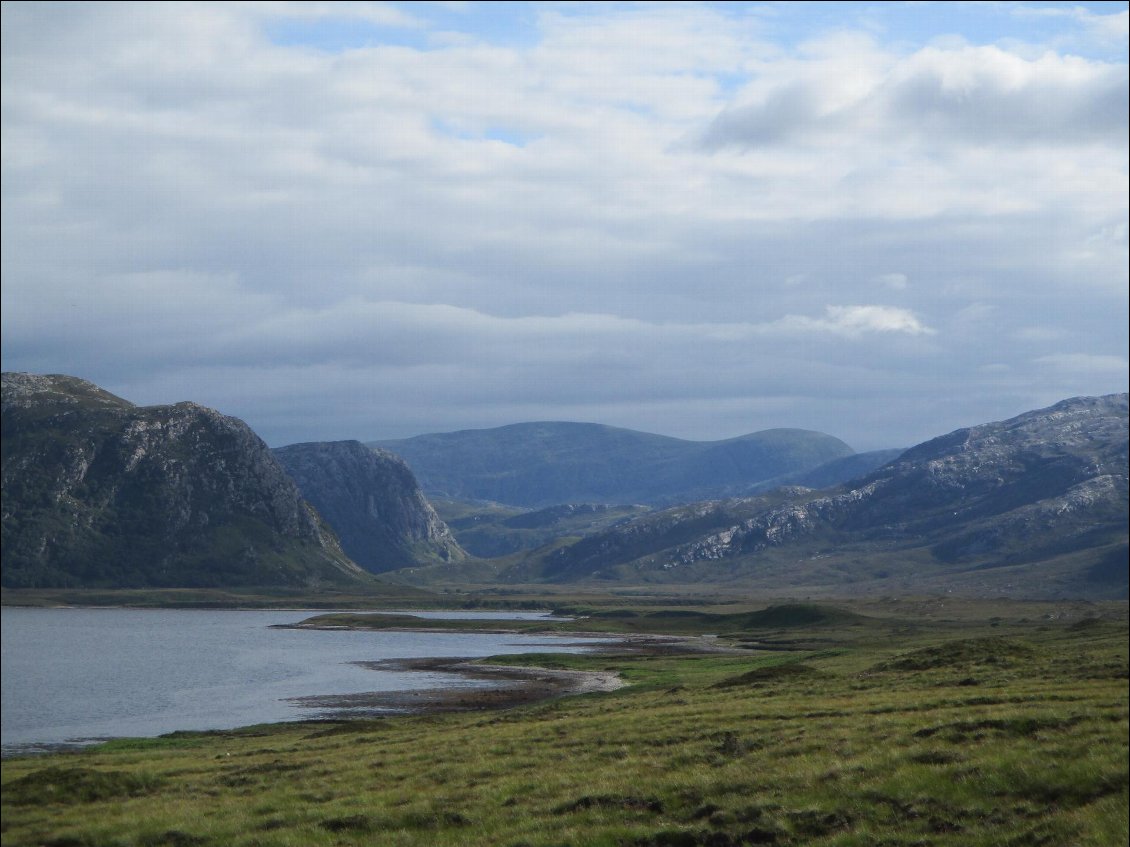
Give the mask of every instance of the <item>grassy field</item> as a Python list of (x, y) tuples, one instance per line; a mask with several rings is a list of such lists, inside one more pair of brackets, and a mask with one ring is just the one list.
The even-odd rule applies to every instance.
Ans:
[(951, 607), (878, 602), (846, 612), (817, 607), (603, 610), (576, 628), (713, 634), (738, 651), (694, 654), (663, 650), (506, 658), (507, 662), (619, 672), (628, 685), (614, 692), (565, 698), (509, 710), (251, 727), (243, 730), (113, 742), (81, 753), (11, 759), (3, 762), (2, 844), (60, 847), (230, 845), (447, 845), (660, 847), (754, 845), (1125, 845), (1128, 837), (1127, 621), (1125, 604), (1056, 611), (1052, 606), (1015, 604)]

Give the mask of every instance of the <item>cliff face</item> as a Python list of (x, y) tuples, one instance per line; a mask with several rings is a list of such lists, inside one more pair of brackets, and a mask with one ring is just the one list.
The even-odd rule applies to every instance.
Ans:
[(322, 583), (353, 583), (368, 578), (347, 556), (260, 439), (244, 423), (193, 403), (141, 408), (74, 377), (3, 374), (2, 577), (4, 586), (316, 586)]
[(356, 440), (298, 444), (274, 450), (275, 456), (297, 484), (302, 494), (335, 530), (346, 553), (366, 570), (376, 573), (414, 565), (463, 560), (466, 555), (425, 497), (408, 465), (402, 460), (386, 451), (369, 449)]

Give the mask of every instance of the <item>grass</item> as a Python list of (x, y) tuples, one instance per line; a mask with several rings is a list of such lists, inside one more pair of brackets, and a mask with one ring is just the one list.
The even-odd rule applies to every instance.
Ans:
[[(755, 619), (747, 609), (719, 615), (731, 643), (795, 640), (798, 648), (703, 654), (651, 653), (506, 657), (506, 661), (619, 672), (630, 685), (615, 692), (560, 699), (513, 710), (252, 727), (232, 732), (174, 734), (159, 739), (118, 741), (82, 752), (3, 761), (2, 844), (88, 847), (345, 845), (679, 847), (746, 845), (960, 845), (964, 846), (1121, 845), (1127, 843), (1127, 625), (1124, 605), (1094, 621), (1029, 619), (1022, 609), (1007, 619), (918, 620), (912, 629), (902, 617), (826, 615), (802, 624), (796, 614)], [(689, 618), (662, 612), (672, 627), (684, 628)], [(727, 615), (748, 619), (745, 630)]]

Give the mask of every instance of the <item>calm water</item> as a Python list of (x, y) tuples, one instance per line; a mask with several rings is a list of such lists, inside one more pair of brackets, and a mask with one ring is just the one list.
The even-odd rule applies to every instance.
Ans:
[[(477, 657), (516, 652), (565, 652), (580, 649), (578, 639), (475, 633), (364, 632), (273, 629), (271, 625), (295, 623), (317, 613), (305, 611), (238, 611), (3, 608), (2, 613), (2, 748), (8, 754), (50, 745), (128, 736), (153, 736), (177, 730), (225, 729), (253, 724), (318, 717), (319, 712), (291, 702), (289, 698), (435, 687), (483, 685), (454, 675), (376, 671), (354, 663), (384, 659), (456, 656)], [(520, 616), (503, 613), (431, 613), (435, 616), (494, 618)]]

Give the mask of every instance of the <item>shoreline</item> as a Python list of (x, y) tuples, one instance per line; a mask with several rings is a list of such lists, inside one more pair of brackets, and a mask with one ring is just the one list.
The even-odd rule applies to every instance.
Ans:
[[(612, 692), (629, 685), (615, 671), (548, 668), (535, 665), (492, 664), (489, 657), (448, 656), (444, 657), (399, 658), (355, 661), (358, 666), (374, 670), (450, 674), (461, 679), (427, 688), (335, 694), (322, 694), (285, 698), (308, 711), (307, 717), (269, 722), (275, 724), (337, 722), (458, 712), (499, 711), (575, 695)], [(583, 645), (593, 655), (639, 654), (668, 655), (681, 653), (748, 652), (718, 644), (712, 636), (593, 632), (546, 632), (537, 634), (560, 641), (565, 648), (572, 639), (597, 639), (604, 643)], [(7, 743), (0, 750), (2, 760), (45, 754), (82, 751), (119, 738), (157, 738), (184, 733), (210, 735), (236, 731), (244, 727), (191, 730), (174, 730), (155, 736), (116, 736), (60, 742)], [(317, 629), (340, 629), (333, 626), (320, 627), (297, 624), (273, 624), (270, 628)], [(443, 627), (389, 627), (393, 630), (451, 632)], [(511, 629), (477, 625), (471, 632), (506, 633)]]
[[(285, 699), (310, 711), (321, 712), (297, 719), (267, 722), (268, 726), (293, 724), (356, 721), (379, 718), (409, 717), (454, 712), (495, 711), (552, 700), (563, 696), (615, 691), (627, 685), (616, 672), (555, 669), (541, 667), (477, 664), (477, 660), (464, 657), (429, 657), (410, 659), (389, 659), (355, 662), (359, 666), (374, 670), (444, 673), (491, 684), (452, 685), (415, 689), (301, 696)], [(70, 742), (7, 743), (0, 751), (0, 760), (59, 753), (76, 753), (93, 749), (101, 744), (132, 736), (116, 736)], [(245, 727), (193, 730), (175, 730), (155, 736), (136, 736), (140, 738), (161, 738), (189, 733), (205, 736), (237, 732)]]
[(318, 695), (291, 699), (306, 708), (326, 710), (327, 714), (318, 720), (343, 720), (507, 709), (572, 695), (615, 691), (627, 685), (616, 672), (554, 669), (541, 667), (482, 664), (462, 657), (430, 657), (417, 659), (389, 659), (355, 664), (375, 670), (444, 673), (493, 684), (487, 685), (449, 686), (381, 692), (371, 692), (337, 695)]
[[(325, 720), (341, 720), (478, 711), (502, 710), (574, 695), (611, 692), (629, 686), (616, 672), (556, 669), (532, 665), (497, 665), (463, 657), (428, 657), (413, 659), (388, 659), (355, 664), (375, 670), (446, 673), (495, 684), (484, 686), (438, 686), (431, 688), (335, 695), (318, 695), (293, 699), (307, 708), (325, 708)], [(749, 654), (753, 651), (720, 645), (710, 636), (637, 635), (572, 632), (554, 637), (608, 637), (607, 645), (593, 649), (592, 654), (632, 653), (654, 655), (725, 653)]]

